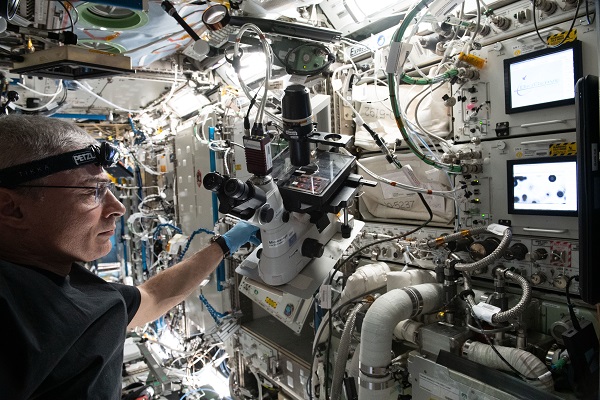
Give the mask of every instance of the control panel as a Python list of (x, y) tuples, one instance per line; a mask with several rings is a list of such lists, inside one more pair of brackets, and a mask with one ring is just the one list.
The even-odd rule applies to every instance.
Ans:
[[(469, 81), (457, 82), (447, 95), (455, 97), (456, 103), (453, 108), (454, 119), (454, 141), (466, 142), (488, 138), (523, 136), (575, 129), (574, 85), (578, 77), (597, 72), (597, 36), (593, 26), (588, 25), (585, 18), (576, 18), (574, 29), (565, 45), (577, 43), (572, 55), (567, 49), (562, 53), (543, 44), (535, 30), (502, 40), (494, 35), (497, 41), (471, 51), (470, 55), (482, 60), (483, 65)], [(524, 22), (531, 11), (531, 2), (524, 4), (519, 3), (494, 13), (497, 17), (509, 21), (512, 26), (517, 24), (520, 17)], [(571, 19), (539, 30), (540, 36), (544, 39), (554, 35), (559, 39), (571, 26)], [(569, 72), (552, 67), (544, 69), (552, 57), (557, 58), (563, 55), (565, 65), (570, 58)], [(544, 105), (553, 95), (570, 100), (554, 105)], [(572, 89), (572, 93), (558, 96), (561, 86), (565, 90)], [(523, 23), (532, 27), (532, 22)], [(531, 61), (526, 64), (522, 60)]]
[[(477, 279), (493, 279), (493, 268), (500, 266), (514, 270), (527, 279), (534, 288), (561, 292), (565, 291), (569, 277), (579, 274), (579, 246), (577, 241), (554, 238), (543, 238), (532, 236), (513, 236), (509, 246), (500, 259), (488, 266), (476, 271), (473, 277)], [(414, 267), (433, 269), (445, 259), (450, 251), (455, 252), (465, 263), (481, 260), (497, 248), (500, 243), (500, 237), (487, 234), (481, 234), (471, 238), (466, 238), (450, 244), (448, 248), (429, 249), (417, 248), (417, 244), (424, 239), (432, 239), (452, 233), (448, 228), (423, 228), (403, 239), (389, 241), (377, 244), (362, 251), (362, 257), (392, 263), (401, 268), (406, 265)], [(399, 236), (416, 228), (406, 225), (366, 223), (362, 234), (354, 241), (358, 248), (380, 240)], [(578, 294), (578, 283), (572, 280), (569, 293)]]
[[(498, 266), (512, 269), (524, 277), (536, 288), (564, 293), (569, 277), (580, 274), (578, 261), (579, 249), (578, 240), (515, 235), (502, 256), (494, 263), (475, 272), (473, 278), (493, 280), (493, 269)], [(450, 244), (446, 249), (439, 248), (427, 249), (416, 245), (424, 239), (432, 239), (452, 233), (450, 229), (428, 227), (420, 230), (400, 240), (391, 240), (368, 247), (361, 252), (363, 257), (391, 263), (401, 269), (405, 265), (429, 269), (433, 269), (447, 258), (449, 251), (455, 252), (465, 263), (481, 260), (497, 248), (500, 242), (500, 237), (489, 234), (480, 234), (470, 238), (465, 238)], [(399, 236), (415, 228), (414, 226), (376, 223), (367, 223), (362, 233), (355, 241), (356, 247), (362, 247), (380, 240)], [(578, 294), (578, 283), (572, 280), (569, 293)]]
[(279, 290), (273, 287), (262, 284), (244, 276), (239, 286), (239, 291), (247, 296), (262, 308), (283, 323), (297, 334), (301, 332), (302, 328), (307, 317), (312, 308), (312, 299), (304, 299)]
[[(487, 225), (493, 222), (511, 226), (514, 235), (537, 236), (555, 238), (578, 239), (578, 227), (576, 213), (576, 186), (575, 163), (570, 164), (573, 168), (570, 176), (563, 161), (572, 160), (577, 151), (575, 132), (563, 132), (530, 137), (510, 137), (485, 140), (478, 144), (456, 145), (457, 150), (462, 153), (475, 152), (482, 155), (480, 159), (472, 160), (482, 167), (479, 172), (467, 173), (457, 176), (455, 186), (465, 186), (457, 198), (459, 209), (457, 216), (461, 229)], [(567, 204), (571, 204), (572, 210), (570, 214), (559, 210)]]
[[(405, 240), (393, 240), (387, 241), (365, 248), (362, 252), (363, 258), (369, 258), (380, 261), (396, 263), (400, 265), (408, 265), (431, 269), (435, 268), (435, 261), (444, 257), (446, 253), (434, 249), (426, 251), (419, 250), (415, 248), (411, 248), (410, 242), (417, 242), (423, 239), (431, 239), (452, 233), (452, 229), (446, 228), (427, 227), (418, 230), (414, 233), (407, 236)], [(400, 236), (415, 229), (415, 226), (394, 224), (379, 223), (367, 222), (360, 235), (356, 238), (354, 243), (356, 248), (367, 246), (372, 243), (382, 240)]]
[[(494, 267), (501, 265), (506, 268), (510, 268), (517, 272), (531, 283), (532, 287), (564, 293), (570, 276), (579, 275), (578, 255), (579, 251), (578, 241), (559, 239), (551, 239), (531, 237), (522, 237), (518, 236), (513, 239), (501, 258), (492, 265), (477, 273), (474, 278), (484, 278), (493, 279), (492, 275)], [(495, 249), (499, 242), (497, 237), (479, 235), (468, 248), (468, 252), (471, 259), (481, 259)], [(573, 294), (578, 294), (578, 283), (573, 280), (568, 291)]]

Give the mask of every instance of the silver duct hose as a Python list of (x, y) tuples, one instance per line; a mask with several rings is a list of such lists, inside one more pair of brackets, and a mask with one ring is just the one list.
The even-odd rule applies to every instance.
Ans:
[(340, 340), (334, 365), (330, 399), (333, 400), (339, 400), (341, 396), (342, 381), (344, 376), (347, 362), (352, 335), (355, 326), (356, 316), (362, 309), (367, 307), (367, 304), (357, 304), (352, 310), (348, 317), (347, 321)]
[(489, 255), (478, 261), (471, 263), (464, 264), (462, 263), (458, 263), (454, 266), (455, 270), (460, 271), (471, 271), (483, 268), (491, 264), (496, 260), (501, 257), (508, 246), (512, 238), (512, 231), (507, 227), (504, 231), (502, 239), (499, 245)]
[[(500, 311), (492, 315), (489, 321), (495, 324), (507, 321), (515, 317), (523, 312), (531, 300), (532, 291), (530, 283), (522, 276), (507, 269), (499, 268), (495, 271), (499, 276), (507, 278), (516, 283), (521, 287), (522, 291), (521, 297), (517, 304), (508, 310), (504, 311)], [(465, 298), (469, 308), (473, 311), (477, 305), (472, 295), (467, 295)], [(471, 277), (467, 274), (463, 274), (464, 280), (464, 290), (471, 290)]]
[(529, 303), (531, 299), (532, 290), (528, 281), (520, 275), (509, 270), (502, 270), (495, 273), (502, 274), (507, 278), (516, 283), (522, 288), (522, 296), (517, 304), (509, 310), (500, 312), (492, 316), (492, 322), (495, 323), (505, 322), (514, 317), (522, 313)]

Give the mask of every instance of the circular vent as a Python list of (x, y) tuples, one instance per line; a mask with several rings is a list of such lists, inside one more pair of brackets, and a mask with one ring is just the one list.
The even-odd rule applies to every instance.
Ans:
[(146, 13), (142, 11), (106, 5), (91, 3), (87, 3), (77, 6), (80, 17), (80, 19), (95, 27), (104, 28), (114, 30), (126, 30), (138, 28), (147, 24), (149, 19)]

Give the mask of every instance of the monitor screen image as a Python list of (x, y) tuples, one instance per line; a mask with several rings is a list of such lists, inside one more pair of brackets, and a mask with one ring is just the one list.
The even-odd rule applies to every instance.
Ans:
[(581, 42), (572, 42), (556, 48), (550, 48), (537, 51), (509, 59), (504, 60), (505, 90), (505, 105), (507, 114), (565, 105), (574, 104), (575, 84), (582, 74), (581, 67)]
[(508, 210), (509, 214), (554, 215), (577, 216), (577, 165), (575, 155), (567, 157), (547, 157), (519, 160), (513, 160), (507, 161), (507, 174)]

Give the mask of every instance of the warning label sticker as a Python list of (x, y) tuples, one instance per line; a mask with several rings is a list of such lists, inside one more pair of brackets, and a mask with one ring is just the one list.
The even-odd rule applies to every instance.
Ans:
[(577, 146), (576, 142), (572, 142), (566, 143), (557, 143), (549, 145), (549, 156), (558, 156), (577, 155)]
[[(571, 42), (577, 39), (577, 29), (573, 29), (568, 32), (562, 32), (554, 35), (549, 36), (547, 40), (548, 45), (553, 46), (560, 45), (558, 44)], [(565, 37), (568, 33), (568, 36), (565, 40)]]

